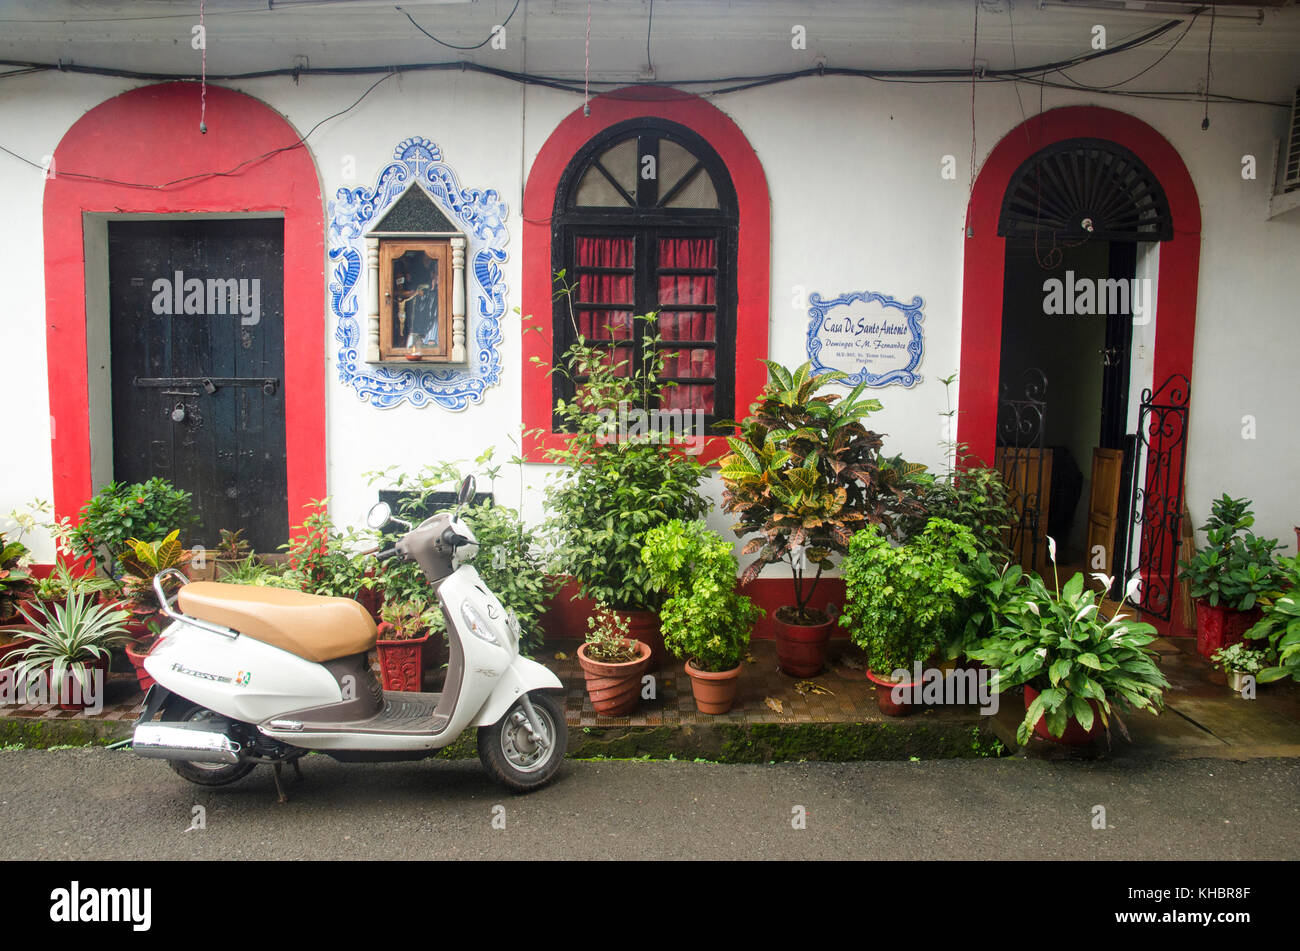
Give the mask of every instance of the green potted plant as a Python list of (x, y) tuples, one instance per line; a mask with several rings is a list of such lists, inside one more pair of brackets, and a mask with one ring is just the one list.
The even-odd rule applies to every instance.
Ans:
[(33, 579), (30, 606), (33, 611), (48, 616), (54, 606), (63, 604), (71, 593), (78, 592), (95, 597), (118, 590), (115, 585), (107, 579), (85, 571), (74, 571), (66, 564), (58, 561), (45, 576)]
[(398, 691), (417, 692), (421, 691), (424, 669), (422, 648), (431, 635), (430, 630), (438, 611), (423, 600), (415, 599), (406, 601), (387, 601), (383, 606), (376, 644), (384, 689)]
[(0, 532), (0, 625), (16, 623), (20, 603), (32, 595), (32, 578), (29, 570), (31, 558), (27, 547), (19, 540), (11, 540), (6, 533)]
[(757, 577), (765, 565), (785, 562), (793, 576), (793, 603), (777, 608), (774, 618), (780, 668), (791, 676), (813, 677), (822, 671), (833, 622), (824, 610), (813, 606), (813, 596), (823, 572), (833, 567), (832, 555), (844, 553), (854, 532), (866, 524), (880, 524), (892, 534), (896, 515), (915, 511), (914, 500), (899, 487), (918, 467), (886, 462), (880, 458), (881, 437), (863, 426), (862, 419), (882, 406), (876, 399), (863, 399), (864, 383), (844, 395), (817, 395), (822, 388), (845, 378), (838, 370), (814, 376), (809, 362), (793, 371), (768, 360), (770, 382), (739, 427), (740, 437), (727, 437), (732, 451), (721, 460), (722, 508), (740, 518), (733, 530), (740, 536), (753, 535), (742, 552), (758, 556), (741, 574), (742, 586)]
[(1213, 662), (1220, 666), (1227, 677), (1229, 688), (1235, 693), (1240, 694), (1246, 685), (1248, 677), (1257, 679), (1264, 668), (1267, 659), (1265, 651), (1248, 647), (1244, 642), (1237, 642), (1216, 651), (1212, 658)]
[(1289, 678), (1300, 682), (1300, 555), (1279, 559), (1280, 591), (1263, 599), (1261, 603), (1261, 616), (1258, 622), (1246, 632), (1246, 639), (1267, 641), (1266, 653), (1271, 664), (1259, 673), (1258, 680), (1261, 684)]
[(1189, 594), (1195, 599), (1197, 618), (1197, 647), (1202, 656), (1209, 658), (1219, 649), (1241, 640), (1246, 630), (1253, 626), (1261, 616), (1259, 600), (1276, 592), (1280, 579), (1275, 554), (1279, 546), (1275, 539), (1263, 539), (1249, 530), (1255, 522), (1248, 499), (1234, 499), (1225, 494), (1212, 503), (1210, 519), (1200, 528), (1207, 535), (1207, 544), (1181, 565), (1180, 577), (1189, 583)]
[[(161, 607), (152, 583), (156, 574), (173, 569), (183, 569), (189, 563), (192, 553), (182, 547), (179, 541), (179, 530), (173, 530), (160, 541), (149, 541), (133, 538), (126, 539), (125, 548), (118, 556), (118, 563), (122, 573), (121, 592), (125, 608), (132, 617), (127, 629), (131, 639), (123, 645), (126, 655), (134, 669), (141, 688), (147, 690), (155, 683), (145, 670), (143, 664), (154, 644), (160, 629)], [(170, 596), (179, 589), (180, 583), (173, 575), (163, 579), (164, 591)]]
[[(1026, 714), (1017, 731), (1018, 742), (1024, 746), (1032, 733), (1046, 740), (1072, 745), (1088, 744), (1104, 729), (1108, 735), (1112, 716), (1127, 739), (1127, 731), (1118, 713), (1119, 708), (1156, 712), (1163, 708), (1163, 694), (1169, 685), (1156, 663), (1156, 655), (1148, 646), (1155, 638), (1155, 627), (1130, 620), (1123, 612), (1124, 602), (1134, 594), (1139, 578), (1130, 581), (1113, 617), (1101, 616), (1098, 590), (1086, 589), (1084, 575), (1078, 572), (1062, 587), (1056, 572), (1055, 541), (1048, 535), (1048, 548), (1053, 567), (1054, 588), (1048, 589), (1039, 575), (1027, 573), (1002, 607), (1002, 625), (970, 655), (994, 670), (992, 688), (999, 693), (1023, 684)], [(1108, 592), (1114, 581), (1100, 572), (1093, 576)]]
[(367, 572), (366, 557), (357, 551), (363, 540), (353, 529), (337, 530), (328, 512), (328, 499), (310, 501), (311, 511), (290, 541), (279, 547), (287, 553), (288, 566), (279, 574), (305, 592), (324, 596), (357, 599), (360, 592), (374, 586), (375, 578)]
[(931, 518), (922, 532), (903, 544), (893, 545), (871, 524), (853, 536), (841, 567), (846, 585), (845, 607), (838, 622), (867, 654), (867, 678), (877, 685), (877, 704), (884, 713), (897, 716), (909, 711), (910, 704), (895, 699), (895, 687), (911, 688), (918, 677), (913, 667), (932, 659), (949, 640), (961, 621), (960, 609), (973, 592), (973, 584), (963, 568), (978, 556), (977, 540), (969, 529), (945, 519)]
[(161, 541), (174, 530), (184, 534), (197, 523), (190, 493), (177, 488), (165, 479), (154, 477), (142, 483), (130, 484), (109, 482), (81, 507), (77, 524), (68, 527), (66, 541), (73, 554), (83, 557), (94, 557), (109, 578), (119, 574), (118, 559), (130, 548), (126, 540), (134, 538), (150, 542)]
[(734, 704), (742, 661), (749, 643), (751, 628), (764, 611), (735, 590), (738, 564), (730, 544), (699, 522), (686, 523), (676, 519), (646, 532), (641, 554), (655, 589), (667, 595), (660, 612), (663, 637), (667, 650), (684, 662), (698, 710), (705, 714), (726, 713)]
[(597, 715), (609, 717), (625, 715), (637, 706), (642, 686), (641, 681), (651, 664), (651, 652), (648, 645), (630, 636), (630, 626), (626, 613), (616, 612), (599, 602), (589, 620), (586, 641), (578, 648), (577, 657), (584, 674), (588, 696)]
[[(574, 388), (574, 397), (556, 402), (557, 429), (568, 434), (564, 446), (547, 450), (547, 459), (560, 467), (547, 489), (548, 518), (543, 528), (551, 547), (551, 572), (577, 581), (584, 596), (624, 615), (632, 635), (652, 648), (652, 669), (666, 659), (657, 613), (663, 598), (651, 585), (640, 552), (645, 531), (674, 519), (693, 520), (704, 517), (708, 504), (698, 491), (706, 472), (696, 459), (673, 445), (674, 436), (654, 427), (636, 434), (620, 432), (616, 421), (633, 412), (647, 412), (656, 408), (667, 385), (658, 381), (664, 363), (658, 335), (644, 329), (636, 332), (641, 352), (640, 368), (632, 369), (630, 360), (613, 357), (608, 346), (585, 339), (575, 328), (576, 342), (569, 348), (560, 366), (551, 369)], [(652, 316), (633, 317), (633, 328), (645, 328)]]
[(9, 657), (17, 682), (30, 683), (34, 677), (45, 675), (61, 709), (76, 710), (92, 705), (95, 690), (102, 689), (107, 670), (110, 649), (127, 638), (126, 623), (128, 616), (126, 612), (112, 605), (99, 603), (93, 598), (80, 593), (72, 593), (64, 605), (54, 607), (51, 617), (38, 618), (23, 611), (30, 625), (29, 642), (15, 649)]
[(244, 537), (244, 529), (220, 529), (218, 545), (211, 549), (195, 548), (192, 559), (184, 571), (193, 580), (217, 580), (230, 569), (242, 562), (252, 554), (250, 544)]

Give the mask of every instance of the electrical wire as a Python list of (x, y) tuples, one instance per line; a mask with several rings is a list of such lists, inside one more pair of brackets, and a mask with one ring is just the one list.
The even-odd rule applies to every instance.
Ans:
[[(59, 169), (58, 177), (68, 178), (142, 189), (159, 190), (212, 178), (231, 177), (278, 154), (302, 147), (310, 136), (323, 124), (347, 113), (358, 106), (375, 88), (396, 74), (389, 73), (375, 81), (349, 106), (321, 119), (292, 144), (273, 149), (243, 161), (226, 171), (196, 173), (161, 183), (130, 182)], [(1, 145), (0, 150), (35, 168), (45, 171), (45, 167)]]
[[(406, 10), (399, 6), (394, 8), (403, 13), (414, 27), (431, 40), (447, 48), (462, 51), (470, 51), (479, 49), (488, 44), (497, 34), (497, 26), (492, 29), (483, 41), (472, 45), (458, 45), (447, 42), (435, 36), (418, 24)], [(514, 6), (499, 28), (503, 30), (517, 11), (522, 0), (515, 0)]]

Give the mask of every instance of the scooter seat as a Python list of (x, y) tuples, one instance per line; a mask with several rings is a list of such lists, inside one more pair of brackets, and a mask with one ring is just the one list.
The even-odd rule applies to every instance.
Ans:
[(377, 634), (374, 621), (361, 604), (348, 598), (319, 596), (288, 589), (203, 581), (189, 583), (180, 589), (178, 601), (181, 611), (196, 618), (233, 629), (240, 633), (308, 660), (319, 663), (368, 651), (374, 647)]

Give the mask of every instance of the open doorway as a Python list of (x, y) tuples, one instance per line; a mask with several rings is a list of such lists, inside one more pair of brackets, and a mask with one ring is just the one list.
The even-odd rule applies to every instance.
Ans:
[(1134, 311), (1147, 307), (1136, 278), (1137, 246), (1134, 242), (1088, 241), (1047, 248), (1033, 238), (1010, 238), (1006, 243), (999, 381), (1003, 400), (999, 420), (997, 463), (1014, 491), (1022, 521), (1013, 544), (1023, 565), (1042, 571), (1046, 568), (1045, 537), (1055, 539), (1059, 564), (1114, 574), (1121, 569), (1131, 452), (1129, 417)]

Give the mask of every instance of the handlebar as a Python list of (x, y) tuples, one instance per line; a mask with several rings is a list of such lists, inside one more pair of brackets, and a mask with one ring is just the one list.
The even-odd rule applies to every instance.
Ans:
[(377, 561), (381, 562), (385, 562), (400, 554), (399, 550), (395, 547), (393, 547), (380, 552), (375, 556)]

